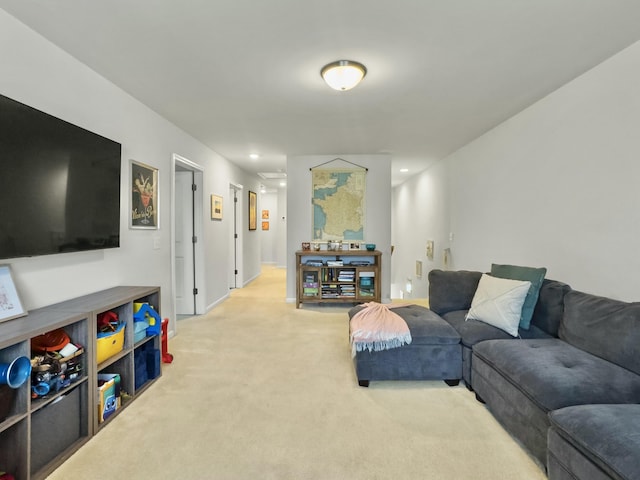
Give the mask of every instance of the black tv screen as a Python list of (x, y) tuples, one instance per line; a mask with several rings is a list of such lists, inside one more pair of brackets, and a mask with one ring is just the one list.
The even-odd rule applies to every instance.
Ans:
[(119, 247), (120, 241), (120, 198), (121, 144), (11, 99), (0, 95), (0, 259)]

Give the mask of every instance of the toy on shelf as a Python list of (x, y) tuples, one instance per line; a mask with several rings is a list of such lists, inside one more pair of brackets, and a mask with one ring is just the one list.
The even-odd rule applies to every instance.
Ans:
[(144, 322), (148, 324), (148, 326), (145, 330), (147, 336), (159, 335), (161, 331), (161, 324), (162, 320), (159, 314), (147, 303), (134, 303), (134, 322)]

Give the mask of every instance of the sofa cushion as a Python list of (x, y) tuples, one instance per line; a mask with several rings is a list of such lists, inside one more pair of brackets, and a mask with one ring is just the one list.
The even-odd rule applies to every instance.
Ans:
[[(564, 296), (570, 289), (569, 285), (558, 281), (545, 279), (541, 288), (531, 324), (529, 330), (519, 329), (519, 336), (524, 339), (546, 338), (550, 336), (557, 337), (559, 325), (563, 315), (564, 307)], [(442, 317), (454, 327), (460, 335), (462, 344), (466, 346), (471, 347), (480, 341), (492, 339), (507, 339), (512, 337), (500, 329), (476, 320), (465, 321), (467, 310), (456, 310), (442, 314)]]
[(630, 371), (575, 347), (559, 339), (550, 339), (524, 340), (519, 341), (491, 340), (479, 343), (473, 347), (473, 356), (481, 359), (488, 367), (497, 372), (523, 393), (543, 411), (553, 410), (572, 405), (606, 403), (640, 403), (640, 377)]
[(558, 281), (545, 279), (542, 284), (532, 318), (531, 324), (538, 327), (554, 337), (558, 337), (558, 329), (564, 313), (564, 297), (571, 289), (569, 285)]
[[(441, 317), (452, 325), (461, 337), (461, 343), (465, 346), (472, 348), (476, 344), (482, 341), (496, 339), (514, 339), (511, 335), (498, 328), (478, 320), (466, 320), (467, 310), (448, 312)], [(549, 334), (532, 324), (528, 330), (519, 329), (519, 337), (524, 339), (547, 338), (552, 338)]]
[[(411, 345), (457, 344), (460, 343), (460, 337), (456, 330), (447, 322), (429, 309), (419, 305), (408, 305), (408, 306), (393, 308), (392, 311), (404, 319), (408, 326), (410, 331), (412, 340)], [(357, 306), (349, 310), (348, 314), (350, 319), (363, 307)]]
[(429, 305), (431, 310), (440, 315), (452, 311), (469, 309), (477, 288), (482, 273), (473, 271), (446, 271), (435, 269), (430, 271), (428, 275), (429, 287)]
[(497, 278), (483, 273), (467, 316), (467, 320), (473, 319), (482, 321), (505, 331), (514, 337), (518, 335), (518, 327), (524, 302), (532, 282)]
[(559, 330), (559, 337), (578, 348), (640, 374), (640, 303), (629, 303), (576, 291), (570, 291), (565, 297), (565, 304), (564, 315)]
[[(640, 454), (640, 405), (583, 405), (569, 407), (550, 412), (549, 417), (552, 429), (549, 433), (549, 453), (562, 462), (566, 469), (579, 478), (588, 478), (580, 475), (581, 471), (588, 470), (591, 461), (611, 478), (634, 479), (640, 478), (640, 464), (638, 460)], [(576, 450), (569, 448), (561, 441), (564, 440)], [(589, 462), (583, 462), (581, 456), (585, 457)], [(593, 474), (589, 473), (591, 479)]]
[(539, 292), (546, 274), (547, 269), (512, 265), (506, 265), (492, 264), (491, 271), (492, 276), (500, 278), (527, 281), (531, 284), (522, 307), (519, 327), (526, 330), (529, 328), (535, 307), (538, 300)]

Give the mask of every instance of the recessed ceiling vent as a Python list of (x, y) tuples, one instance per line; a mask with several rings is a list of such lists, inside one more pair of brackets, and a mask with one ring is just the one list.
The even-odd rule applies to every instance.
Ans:
[(263, 179), (269, 180), (282, 179), (286, 179), (287, 177), (286, 173), (282, 172), (258, 172), (258, 175)]

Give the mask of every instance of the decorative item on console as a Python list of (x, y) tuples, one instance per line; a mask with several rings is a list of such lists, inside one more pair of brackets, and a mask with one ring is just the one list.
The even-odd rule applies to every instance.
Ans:
[(327, 243), (327, 251), (342, 251), (343, 249), (343, 241), (341, 240), (328, 240)]

